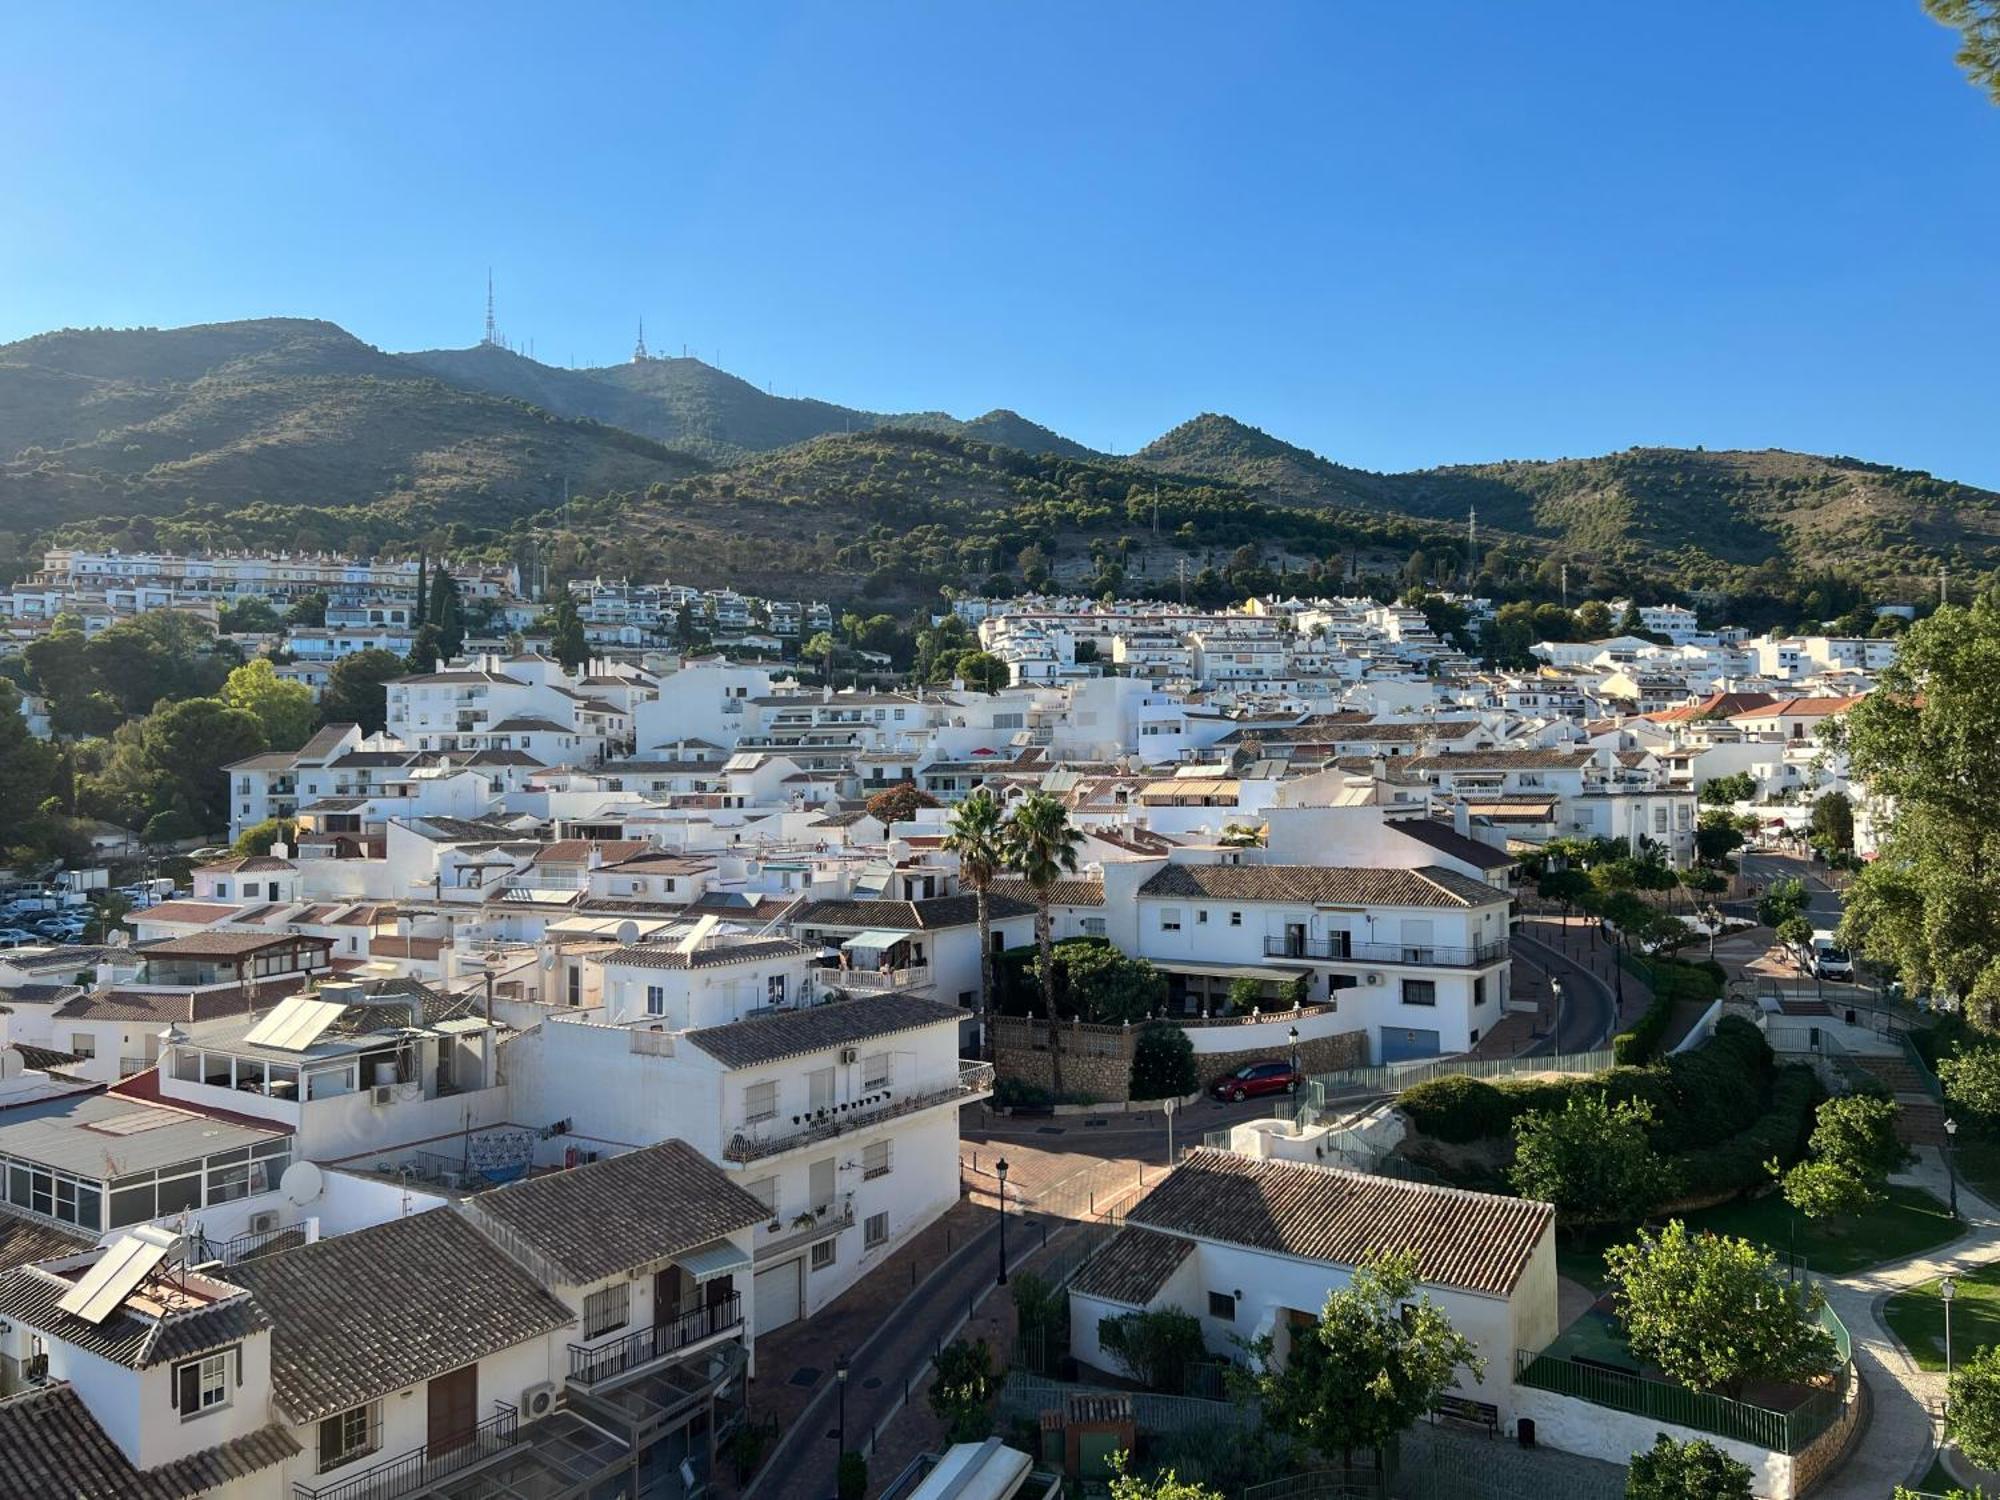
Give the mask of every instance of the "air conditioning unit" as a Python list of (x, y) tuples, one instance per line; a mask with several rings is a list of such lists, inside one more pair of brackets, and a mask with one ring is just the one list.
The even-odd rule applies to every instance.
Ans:
[(839, 1053), (839, 1063), (844, 1064), (855, 1064), (858, 1060), (858, 1049), (854, 1047), (842, 1047)]
[(530, 1421), (548, 1416), (554, 1410), (557, 1388), (553, 1383), (545, 1382), (527, 1388), (523, 1393), (520, 1402), (520, 1419)]
[(46, 1352), (28, 1357), (22, 1362), (21, 1373), (23, 1380), (32, 1384), (47, 1380), (49, 1371), (49, 1360)]
[(1365, 983), (1371, 986), (1380, 986), (1383, 982), (1383, 975), (1379, 972), (1368, 972), (1365, 976)]
[(441, 1170), (438, 1175), (440, 1185), (450, 1190), (458, 1190), (463, 1188), (465, 1174), (456, 1170)]
[(254, 1234), (262, 1234), (274, 1232), (279, 1228), (279, 1213), (273, 1209), (252, 1214), (249, 1219), (248, 1232)]
[(392, 1084), (379, 1084), (372, 1088), (373, 1104), (378, 1107), (388, 1106), (393, 1100), (396, 1092), (396, 1086)]

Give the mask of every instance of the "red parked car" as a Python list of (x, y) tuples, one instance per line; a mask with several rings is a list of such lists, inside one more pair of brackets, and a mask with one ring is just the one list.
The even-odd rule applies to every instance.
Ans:
[(1302, 1079), (1286, 1061), (1247, 1064), (1217, 1080), (1209, 1088), (1215, 1099), (1241, 1102), (1252, 1097), (1296, 1092)]

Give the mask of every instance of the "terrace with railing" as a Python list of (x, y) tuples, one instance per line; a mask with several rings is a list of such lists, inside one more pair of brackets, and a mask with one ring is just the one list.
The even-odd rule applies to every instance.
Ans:
[(1267, 935), (1264, 940), (1264, 956), (1326, 962), (1347, 962), (1416, 967), (1476, 967), (1501, 961), (1508, 956), (1508, 943), (1504, 938), (1468, 947), (1409, 944), (1354, 942), (1343, 936), (1312, 937), (1296, 935)]
[(680, 1355), (714, 1338), (738, 1330), (743, 1323), (741, 1294), (732, 1292), (728, 1296), (688, 1311), (668, 1321), (599, 1346), (568, 1345), (568, 1381), (589, 1388), (641, 1372), (662, 1361)]
[(876, 970), (827, 968), (819, 972), (827, 988), (873, 993), (907, 990), (931, 986), (933, 980), (933, 970), (929, 964), (915, 964), (904, 967)]
[(496, 1415), (464, 1432), (415, 1448), (336, 1482), (316, 1487), (295, 1481), (293, 1488), (294, 1500), (397, 1500), (421, 1493), (447, 1477), (505, 1453), (519, 1443), (518, 1411), (512, 1405), (495, 1401)]
[(843, 1104), (829, 1105), (792, 1117), (788, 1126), (775, 1119), (758, 1124), (755, 1135), (738, 1133), (724, 1146), (723, 1155), (729, 1162), (748, 1163), (930, 1108), (959, 1105), (992, 1092), (994, 1077), (993, 1064), (961, 1062), (955, 1080), (898, 1094), (886, 1089)]

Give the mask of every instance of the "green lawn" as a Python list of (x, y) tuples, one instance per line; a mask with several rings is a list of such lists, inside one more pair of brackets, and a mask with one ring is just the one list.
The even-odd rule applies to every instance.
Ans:
[[(1859, 1216), (1828, 1227), (1792, 1213), (1780, 1194), (1771, 1193), (1757, 1199), (1741, 1199), (1684, 1216), (1689, 1227), (1746, 1238), (1784, 1254), (1793, 1246), (1814, 1271), (1823, 1275), (1842, 1275), (1950, 1242), (1960, 1230), (1941, 1201), (1921, 1188), (1893, 1184), (1883, 1202)], [(1579, 1244), (1566, 1236), (1557, 1243), (1558, 1272), (1597, 1291), (1604, 1285), (1603, 1252), (1608, 1245), (1635, 1239), (1636, 1232), (1595, 1234)]]
[[(1981, 1348), (2000, 1343), (2000, 1263), (1992, 1263), (1960, 1276), (1951, 1316), (1954, 1360), (1958, 1360)], [(1890, 1298), (1883, 1314), (1891, 1330), (1909, 1348), (1920, 1367), (1931, 1372), (1945, 1369), (1943, 1302), (1938, 1294), (1938, 1281), (1932, 1280)]]
[(2000, 1139), (1970, 1130), (1962, 1130), (1953, 1147), (1956, 1169), (1962, 1182), (1991, 1202), (2000, 1201)]

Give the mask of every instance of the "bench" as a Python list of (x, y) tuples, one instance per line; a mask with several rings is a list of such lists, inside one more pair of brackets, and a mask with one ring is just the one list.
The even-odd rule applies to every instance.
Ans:
[(1431, 1409), (1433, 1417), (1485, 1428), (1489, 1438), (1499, 1435), (1499, 1414), (1496, 1404), (1448, 1395), (1439, 1397)]

